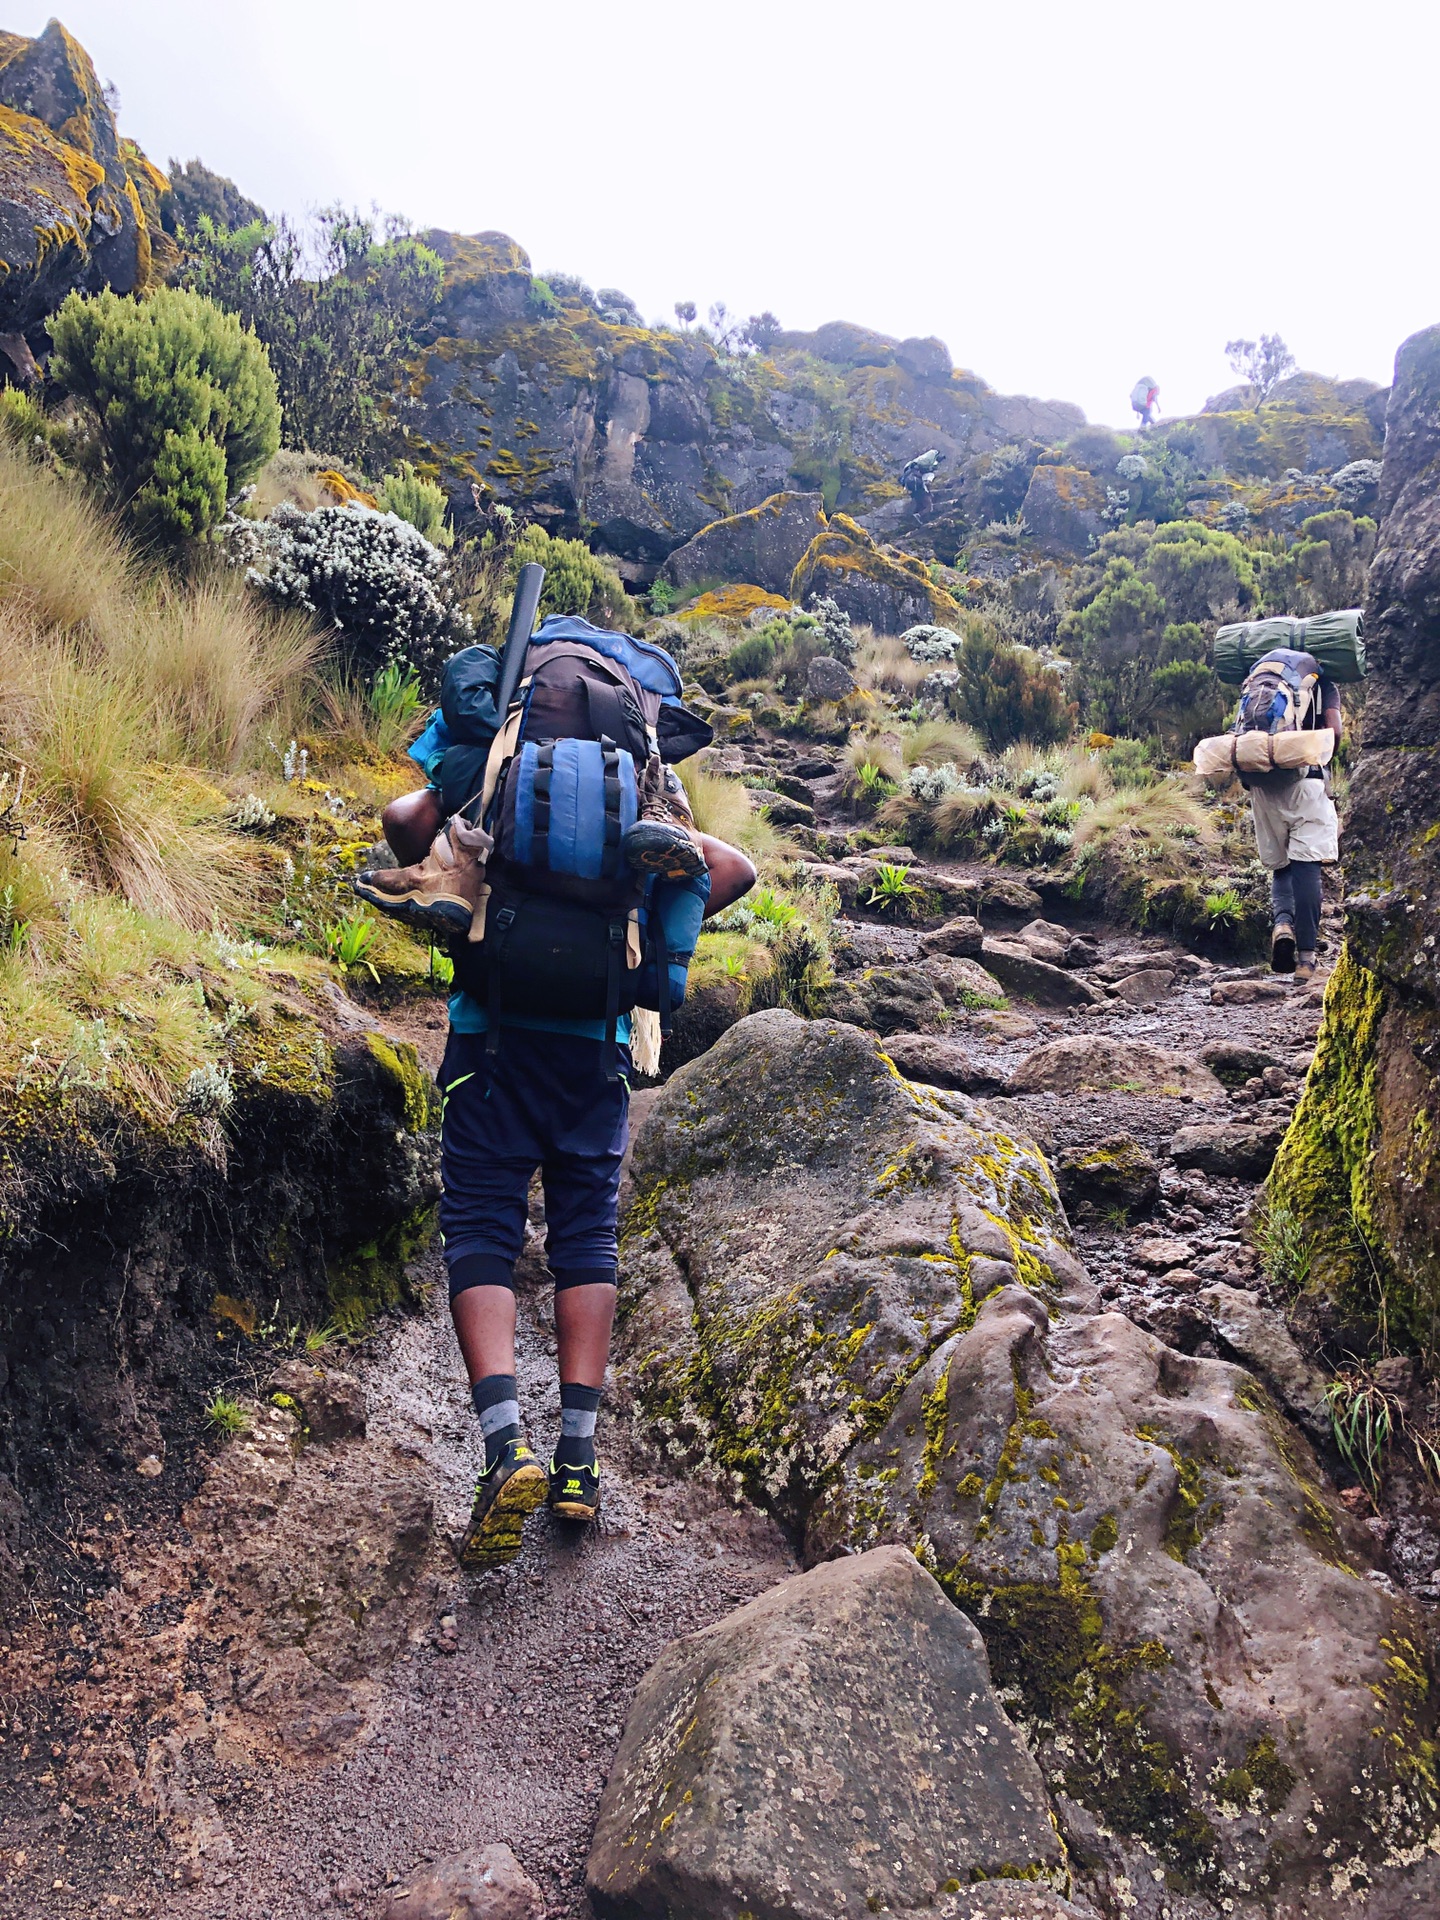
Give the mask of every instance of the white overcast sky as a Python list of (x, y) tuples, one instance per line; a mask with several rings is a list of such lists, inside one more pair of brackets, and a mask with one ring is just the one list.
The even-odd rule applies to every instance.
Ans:
[[(1435, 86), (1438, 12), (1416, 0), (1214, 0), (1206, 6), (1102, 0), (797, 4), (797, 0), (612, 0), (605, 7), (568, 0), (386, 0), (66, 0), (61, 17), (121, 96), (121, 126), (158, 162), (199, 156), (269, 208), (298, 212), (337, 200), (460, 231), (505, 230), (527, 247), (537, 270), (563, 269), (631, 294), (650, 318), (686, 298), (747, 314), (768, 307), (793, 328), (845, 317), (897, 335), (934, 333), (997, 388), (1077, 401), (1092, 419), (1128, 423), (1127, 391), (1143, 372), (1158, 378), (1165, 413), (1189, 411), (1230, 380), (1222, 349), (1229, 336), (1279, 330), (1305, 367), (1388, 382), (1398, 342), (1440, 318)], [(51, 10), (30, 0), (0, 0), (0, 26), (34, 34)]]

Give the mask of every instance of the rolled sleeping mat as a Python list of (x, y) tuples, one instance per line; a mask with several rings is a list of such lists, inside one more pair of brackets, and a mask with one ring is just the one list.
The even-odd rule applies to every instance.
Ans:
[(1254, 730), (1237, 735), (1232, 733), (1204, 738), (1196, 746), (1193, 757), (1196, 770), (1214, 784), (1223, 784), (1239, 774), (1258, 774), (1275, 771), (1300, 771), (1329, 764), (1333, 756), (1337, 739), (1332, 728), (1273, 733)]
[(1306, 618), (1279, 616), (1252, 622), (1229, 624), (1217, 629), (1212, 660), (1216, 674), (1226, 684), (1240, 685), (1264, 655), (1279, 648), (1311, 654), (1326, 677), (1338, 683), (1353, 683), (1365, 678), (1366, 666), (1362, 609), (1332, 611)]

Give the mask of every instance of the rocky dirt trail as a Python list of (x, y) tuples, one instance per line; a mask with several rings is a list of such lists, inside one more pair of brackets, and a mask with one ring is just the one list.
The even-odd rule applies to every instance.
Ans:
[[(589, 1913), (582, 1877), (596, 1810), (637, 1683), (665, 1648), (795, 1572), (796, 1548), (766, 1516), (660, 1470), (616, 1414), (606, 1418), (607, 1512), (603, 1531), (581, 1539), (539, 1517), (514, 1568), (478, 1580), (458, 1573), (448, 1544), (463, 1524), (478, 1451), (433, 1252), (416, 1269), (424, 1310), (385, 1324), (358, 1352), (256, 1367), (248, 1433), (223, 1446), (204, 1441), (129, 1513), (75, 1513), (65, 1553), (100, 1570), (69, 1610), (68, 1647), (37, 1625), (12, 1662), (0, 1755), (6, 1822), (0, 1853), (0, 1911), (42, 1916), (168, 1915), (180, 1920), (270, 1920), (384, 1912), (433, 1860), (505, 1841), (537, 1884), (553, 1920)], [(1054, 1166), (1080, 1254), (1104, 1302), (1183, 1353), (1246, 1365), (1323, 1451), (1329, 1444), (1321, 1373), (1293, 1336), (1250, 1242), (1257, 1189), (1296, 1100), (1318, 1028), (1324, 978), (1305, 989), (1084, 918), (991, 867), (916, 866), (944, 909), (920, 924), (892, 924), (865, 904), (865, 855), (828, 860), (815, 858), (847, 895), (826, 1011), (877, 1030), (906, 1077), (978, 1095), (1002, 1130), (1034, 1137)], [(536, 1443), (546, 1447), (559, 1420), (549, 1296), (536, 1250), (522, 1266), (520, 1384)], [(1433, 1601), (1440, 1540), (1424, 1514), (1405, 1518), (1398, 1553), (1395, 1515), (1376, 1515), (1356, 1489), (1342, 1497), (1375, 1541), (1374, 1582)], [(428, 1010), (389, 1023), (436, 1066), (444, 1022)], [(656, 1093), (638, 1092), (632, 1114), (637, 1132)], [(1009, 1005), (982, 1005), (999, 978)]]
[[(542, 1889), (551, 1916), (588, 1913), (580, 1883), (594, 1810), (637, 1681), (669, 1642), (718, 1618), (796, 1567), (771, 1523), (647, 1474), (611, 1429), (604, 1530), (587, 1539), (539, 1516), (514, 1567), (480, 1579), (459, 1573), (447, 1546), (463, 1524), (476, 1465), (475, 1433), (453, 1347), (437, 1259), (420, 1276), (434, 1284), (428, 1308), (373, 1340), (362, 1368), (367, 1432), (305, 1444), (281, 1498), (256, 1499), (253, 1475), (236, 1480), (223, 1459), (207, 1483), (229, 1556), (245, 1564), (229, 1607), (215, 1599), (233, 1578), (205, 1548), (204, 1495), (189, 1510), (191, 1527), (156, 1549), (136, 1534), (121, 1557), (122, 1645), (106, 1645), (106, 1607), (71, 1632), (86, 1671), (65, 1674), (78, 1715), (15, 1700), (25, 1758), (7, 1738), (6, 1835), (0, 1859), (0, 1910), (38, 1916), (133, 1914), (256, 1920), (370, 1911), (427, 1861), (504, 1840)], [(552, 1323), (534, 1271), (521, 1298), (521, 1394), (540, 1445), (559, 1422)], [(379, 1529), (383, 1548), (368, 1595), (348, 1570), (338, 1610), (368, 1599), (375, 1644), (337, 1658), (324, 1572), (364, 1554), (366, 1529)], [(404, 1552), (405, 1513), (387, 1537), (371, 1496), (388, 1475), (408, 1490), (420, 1549)], [(290, 1450), (294, 1435), (263, 1416), (226, 1454)], [(289, 1515), (305, 1521), (299, 1539), (284, 1538)]]

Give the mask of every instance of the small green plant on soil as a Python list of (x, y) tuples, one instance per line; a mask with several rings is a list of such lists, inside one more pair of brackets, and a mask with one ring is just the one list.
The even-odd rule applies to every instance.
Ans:
[(1298, 1291), (1303, 1288), (1310, 1275), (1314, 1248), (1313, 1236), (1307, 1233), (1297, 1215), (1282, 1205), (1268, 1203), (1258, 1213), (1255, 1223), (1255, 1243), (1266, 1273), (1276, 1282)]
[(897, 908), (920, 890), (908, 879), (909, 868), (904, 865), (878, 862), (876, 870), (876, 883), (868, 897), (868, 904), (880, 911)]
[(437, 949), (432, 943), (429, 949), (429, 977), (433, 987), (447, 989), (453, 985), (454, 975), (454, 964), (451, 958)]
[(1377, 1383), (1360, 1374), (1338, 1376), (1325, 1391), (1336, 1447), (1373, 1498), (1379, 1486), (1385, 1452), (1393, 1435), (1393, 1416), (1389, 1400)]
[(227, 1437), (232, 1437), (246, 1430), (249, 1424), (249, 1415), (240, 1402), (225, 1393), (217, 1391), (205, 1407), (205, 1419), (217, 1432)]
[(799, 908), (778, 896), (773, 888), (761, 886), (755, 889), (745, 903), (754, 919), (782, 929), (790, 925), (797, 917)]
[(357, 967), (364, 967), (378, 986), (380, 977), (366, 956), (375, 941), (377, 931), (374, 921), (356, 912), (332, 924), (326, 931), (326, 949), (330, 958), (346, 972)]
[(865, 761), (858, 767), (856, 774), (859, 797), (870, 804), (876, 806), (896, 792), (898, 787), (874, 762)]
[(422, 708), (421, 682), (414, 668), (394, 660), (376, 672), (371, 683), (368, 700), (372, 722), (372, 737), (378, 751), (393, 755), (404, 747), (412, 736)]
[(304, 1333), (303, 1344), (306, 1353), (312, 1355), (322, 1353), (342, 1338), (341, 1330), (332, 1319), (319, 1326)]
[(746, 970), (743, 956), (730, 954), (721, 957), (721, 966), (726, 977), (733, 979), (743, 978)]
[(1204, 909), (1210, 929), (1231, 930), (1244, 918), (1245, 903), (1238, 891), (1231, 886), (1209, 894), (1204, 899)]

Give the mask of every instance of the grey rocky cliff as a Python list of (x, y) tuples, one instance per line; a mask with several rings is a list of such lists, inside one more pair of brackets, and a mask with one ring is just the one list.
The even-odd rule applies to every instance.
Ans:
[[(525, 251), (502, 233), (465, 236), (431, 232), (424, 237), (447, 261), (441, 309), (398, 397), (396, 417), (417, 457), (436, 464), (462, 518), (470, 512), (469, 484), (477, 481), (556, 531), (585, 535), (620, 559), (629, 577), (649, 579), (669, 554), (716, 521), (757, 508), (774, 494), (825, 487), (830, 504), (864, 513), (898, 495), (895, 477), (907, 459), (934, 445), (952, 466), (1021, 437), (1061, 438), (1084, 422), (1074, 406), (997, 395), (975, 376), (955, 370), (939, 341), (900, 342), (841, 325), (780, 337), (762, 358), (725, 360), (701, 334), (618, 323), (576, 297), (558, 302), (535, 282)], [(844, 399), (821, 401), (814, 371), (818, 361)], [(843, 419), (844, 471), (824, 449)]]

